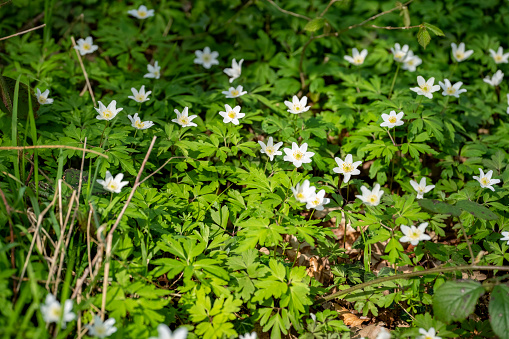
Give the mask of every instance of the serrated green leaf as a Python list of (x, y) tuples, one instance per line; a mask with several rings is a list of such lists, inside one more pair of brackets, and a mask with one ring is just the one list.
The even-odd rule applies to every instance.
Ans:
[(493, 290), (490, 297), (489, 307), (490, 323), (494, 332), (498, 335), (500, 339), (509, 339), (509, 287), (505, 285), (496, 285)]
[(432, 25), (428, 23), (424, 23), (424, 26), (435, 34), (435, 35), (440, 36), (444, 36), (444, 34), (442, 30), (436, 26)]
[(417, 38), (420, 45), (425, 49), (426, 49), (426, 47), (429, 43), (431, 39), (430, 35), (425, 27), (421, 27), (418, 32), (417, 34)]
[(310, 32), (314, 32), (322, 28), (325, 24), (326, 20), (323, 18), (316, 18), (308, 22), (304, 28), (305, 30)]
[(433, 298), (433, 307), (436, 318), (442, 320), (447, 323), (454, 321), (460, 321), (465, 319), (474, 311), (478, 298), (484, 293), (484, 289), (479, 282), (471, 281), (448, 281), (438, 288)]
[(498, 215), (497, 215), (488, 209), (488, 208), (469, 200), (461, 200), (456, 203), (456, 206), (480, 219), (485, 220), (494, 220), (498, 219)]
[(461, 215), (461, 209), (456, 206), (448, 204), (444, 202), (438, 200), (430, 199), (421, 199), (417, 202), (421, 207), (433, 213), (440, 214), (447, 214), (458, 217)]

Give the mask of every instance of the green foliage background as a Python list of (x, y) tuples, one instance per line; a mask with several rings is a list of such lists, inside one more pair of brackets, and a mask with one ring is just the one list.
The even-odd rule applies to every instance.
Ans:
[[(496, 65), (487, 50), (508, 47), (509, 6), (505, 0), (416, 1), (357, 27), (348, 28), (398, 6), (394, 1), (278, 1), (278, 6), (309, 19), (288, 15), (266, 0), (236, 1), (156, 1), (144, 4), (155, 10), (155, 16), (141, 21), (127, 15), (127, 11), (142, 4), (104, 1), (46, 1), (15, 1), (0, 7), (0, 37), (28, 28), (33, 18), (46, 23), (46, 28), (0, 42), (0, 65), (3, 78), (20, 79), (18, 113), (6, 110), (0, 113), (0, 146), (50, 145), (85, 146), (108, 156), (108, 160), (89, 152), (85, 157), (85, 180), (72, 222), (65, 225), (66, 248), (57, 299), (68, 299), (93, 258), (106, 248), (105, 232), (115, 223), (131, 189), (113, 196), (91, 186), (108, 171), (125, 174), (131, 188), (153, 137), (157, 137), (142, 178), (169, 162), (137, 189), (114, 234), (106, 303), (107, 317), (115, 317), (118, 330), (112, 338), (147, 338), (161, 322), (173, 328), (185, 325), (193, 337), (214, 338), (233, 337), (255, 330), (277, 338), (291, 335), (304, 338), (348, 338), (351, 330), (319, 298), (379, 277), (394, 275), (398, 267), (407, 266), (418, 272), (438, 265), (505, 265), (509, 259), (507, 243), (500, 241), (500, 231), (509, 231), (507, 200), (509, 130), (506, 95), (509, 91), (506, 79), (496, 90), (482, 80), (499, 69), (509, 74), (508, 64)], [(5, 200), (0, 210), (0, 334), (6, 337), (75, 337), (76, 321), (64, 330), (46, 326), (38, 309), (48, 293), (44, 286), (49, 274), (48, 258), (59, 252), (50, 240), (35, 248), (27, 264), (27, 279), (16, 292), (33, 236), (34, 221), (53, 199), (59, 178), (64, 178), (63, 211), (67, 213), (72, 189), (76, 189), (83, 152), (67, 149), (0, 151), (0, 184)], [(488, 312), (480, 306), (474, 310), (481, 321), (473, 322), (458, 318), (433, 317), (433, 296), (444, 281), (462, 276), (458, 271), (386, 282), (340, 298), (361, 314), (374, 318), (385, 310), (395, 310), (412, 328), (393, 331), (393, 336), (416, 336), (419, 328), (435, 327), (441, 337), (466, 336), (475, 330), (482, 336), (502, 335), (489, 325)], [(125, 108), (110, 124), (98, 120), (89, 94), (79, 96), (86, 84), (70, 39), (91, 36), (100, 49), (83, 60), (97, 100)], [(286, 234), (311, 244), (315, 254), (329, 260), (333, 281), (322, 284), (288, 258)], [(494, 218), (481, 218), (466, 207), (456, 214), (421, 207), (409, 182), (424, 176), (437, 187), (425, 196), (455, 206), (468, 199), (492, 211)], [(315, 156), (299, 170), (279, 157), (273, 162), (259, 152), (258, 141), (272, 136), (286, 146), (306, 142)], [(305, 179), (326, 192), (334, 209), (318, 219), (294, 199), (290, 189)], [(102, 306), (104, 265), (86, 280), (75, 308), (87, 324)], [(463, 82), (466, 93), (448, 100), (437, 91), (432, 100), (418, 98), (408, 88), (416, 86), (416, 75)], [(389, 92), (396, 67), (389, 49), (396, 43), (407, 44), (423, 61), (415, 73), (399, 70), (392, 96)], [(429, 221), (428, 231), (434, 233), (434, 239), (409, 250), (398, 241), (402, 234), (398, 227)], [(342, 217), (363, 235), (355, 242), (359, 260), (350, 258), (329, 227), (340, 223)], [(364, 162), (363, 171), (346, 185), (332, 170), (335, 156), (344, 159), (347, 153)], [(249, 93), (237, 99), (225, 99), (221, 92), (231, 86), (223, 71), (234, 59), (244, 59), (241, 77), (234, 82)], [(354, 197), (363, 185), (370, 187), (379, 182), (385, 192), (380, 205), (370, 208)], [(395, 129), (395, 146), (379, 125), (390, 110), (405, 111), (404, 125)], [(52, 207), (41, 224), (53, 241), (63, 238), (58, 207)], [(207, 46), (218, 52), (220, 65), (207, 70), (193, 63), (195, 51)], [(218, 113), (225, 105), (241, 105), (246, 116), (239, 126), (225, 125)], [(482, 190), (473, 178), (480, 168), (494, 171), (494, 177), (502, 180), (494, 192)], [(308, 96), (311, 111), (291, 117), (283, 103), (295, 95)], [(391, 266), (374, 274), (371, 264), (372, 244), (386, 243), (384, 257)], [(457, 65), (451, 57), (450, 44), (462, 42), (475, 53)], [(185, 129), (170, 121), (186, 106), (199, 126)], [(50, 89), (54, 104), (38, 106), (26, 88)], [(156, 124), (153, 128), (135, 133), (126, 116), (136, 113)], [(354, 47), (370, 51), (363, 66), (355, 67), (343, 59)], [(152, 90), (151, 100), (140, 105), (127, 98), (132, 87)], [(483, 291), (507, 289), (505, 275), (489, 271), (490, 285)], [(143, 79), (147, 64), (157, 60), (163, 71), (160, 79)], [(425, 34), (431, 39), (425, 49), (419, 45), (417, 34)], [(408, 23), (412, 29), (384, 29), (371, 27), (401, 27)], [(264, 246), (270, 255), (257, 251)], [(445, 35), (435, 35), (437, 26)], [(308, 314), (317, 313), (316, 323)]]

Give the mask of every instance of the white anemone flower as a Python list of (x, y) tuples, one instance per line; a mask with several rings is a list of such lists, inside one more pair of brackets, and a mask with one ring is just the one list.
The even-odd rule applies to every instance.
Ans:
[(266, 146), (262, 141), (258, 141), (258, 142), (261, 147), (261, 153), (265, 154), (270, 158), (270, 162), (274, 160), (274, 156), (278, 155), (282, 155), (282, 152), (278, 150), (283, 144), (283, 142), (276, 143), (274, 146), (273, 142), (273, 138), (269, 137)]
[(306, 106), (308, 98), (305, 96), (300, 99), (295, 95), (294, 94), (292, 101), (293, 102), (287, 101), (283, 103), (288, 107), (287, 111), (293, 114), (299, 114), (305, 112), (309, 110), (311, 106)]
[(239, 339), (257, 339), (257, 334), (256, 332), (249, 333), (247, 333), (243, 335), (239, 335)]
[(364, 186), (361, 187), (361, 189), (362, 195), (356, 195), (356, 197), (363, 201), (366, 205), (373, 206), (377, 206), (380, 202), (381, 197), (384, 193), (384, 191), (380, 190), (380, 186), (377, 182), (374, 186), (372, 191), (371, 191)]
[(95, 315), (93, 324), (91, 325), (89, 324), (85, 326), (88, 328), (88, 336), (95, 336), (100, 338), (104, 338), (109, 336), (116, 332), (117, 328), (114, 326), (115, 322), (115, 318), (110, 318), (103, 322), (100, 316)]
[(402, 224), (400, 228), (404, 235), (404, 236), (399, 239), (400, 242), (409, 242), (414, 246), (418, 245), (419, 241), (431, 240), (431, 237), (424, 232), (429, 223), (425, 222), (426, 223), (421, 223), (417, 228), (413, 225), (409, 226), (403, 225)]
[(113, 193), (120, 193), (122, 188), (130, 182), (126, 181), (122, 181), (124, 175), (121, 173), (117, 174), (115, 178), (113, 178), (113, 177), (109, 171), (106, 171), (106, 176), (105, 180), (97, 179), (97, 183), (98, 183), (103, 186), (104, 189)]
[(154, 66), (153, 66), (149, 64), (147, 66), (148, 73), (144, 75), (144, 78), (152, 78), (159, 79), (160, 77), (160, 72), (161, 68), (158, 64), (158, 61), (155, 61)]
[(507, 241), (507, 245), (509, 245), (509, 232), (501, 232), (501, 234), (503, 237), (499, 240), (503, 241)]
[(65, 328), (66, 327), (66, 323), (76, 319), (76, 315), (72, 311), (73, 305), (73, 301), (69, 299), (66, 300), (63, 308), (58, 300), (52, 294), (48, 294), (45, 299), (45, 303), (41, 305), (41, 311), (43, 318), (46, 323), (58, 323), (62, 318), (62, 327)]
[(188, 107), (185, 107), (181, 113), (176, 109), (174, 109), (174, 111), (177, 115), (177, 119), (172, 119), (171, 121), (176, 123), (182, 126), (183, 127), (196, 127), (197, 125), (198, 124), (192, 122), (193, 119), (197, 117), (197, 115), (193, 115), (189, 116), (188, 113)]
[(461, 62), (465, 60), (472, 55), (474, 51), (472, 50), (465, 51), (465, 45), (462, 41), (458, 46), (454, 43), (451, 43), (453, 57), (457, 62)]
[(142, 103), (146, 101), (151, 100), (147, 97), (152, 93), (151, 91), (145, 92), (145, 87), (143, 84), (138, 92), (135, 88), (131, 88), (132, 93), (133, 95), (132, 96), (128, 96), (128, 98), (132, 99), (139, 103)]
[(241, 67), (244, 60), (245, 59), (242, 59), (237, 63), (236, 59), (233, 59), (232, 62), (232, 66), (231, 68), (227, 68), (223, 70), (225, 74), (226, 74), (230, 77), (229, 82), (231, 83), (241, 75)]
[(313, 208), (314, 209), (320, 211), (324, 209), (324, 205), (328, 204), (331, 200), (329, 198), (325, 198), (325, 190), (322, 189), (313, 196), (307, 201), (306, 208), (309, 209)]
[(416, 71), (417, 66), (421, 65), (422, 63), (422, 59), (418, 56), (414, 55), (411, 49), (408, 53), (407, 57), (404, 59), (402, 69), (412, 72)]
[(225, 98), (234, 98), (239, 97), (247, 93), (247, 91), (243, 91), (243, 86), (240, 85), (235, 88), (234, 87), (230, 87), (228, 91), (223, 91), (222, 94), (223, 94), (227, 97)]
[(113, 119), (119, 112), (123, 110), (123, 108), (116, 108), (116, 100), (112, 100), (110, 104), (106, 107), (100, 100), (99, 103), (99, 108), (95, 108), (99, 115), (96, 116), (96, 119), (101, 120), (106, 120), (108, 121)]
[(435, 186), (436, 185), (426, 185), (426, 179), (424, 176), (418, 184), (415, 180), (410, 180), (410, 183), (412, 187), (416, 190), (417, 194), (417, 199), (422, 199), (424, 193), (427, 193), (432, 190)]
[(134, 116), (128, 115), (128, 117), (131, 122), (131, 126), (139, 130), (142, 130), (147, 129), (153, 126), (155, 124), (151, 121), (146, 121), (142, 122), (138, 115), (138, 113), (135, 113)]
[(392, 51), (393, 55), (395, 61), (403, 63), (406, 58), (409, 51), (409, 46), (405, 44), (401, 49), (401, 47), (399, 43), (396, 43), (394, 48), (391, 47), (390, 50)]
[(345, 55), (344, 58), (346, 60), (352, 64), (357, 65), (361, 65), (363, 64), (368, 53), (369, 52), (365, 49), (364, 49), (359, 53), (358, 49), (357, 48), (353, 48), (352, 51), (352, 56)]
[(383, 121), (380, 125), (381, 127), (385, 127), (392, 128), (398, 126), (404, 125), (404, 121), (402, 119), (403, 115), (404, 117), (404, 112), (400, 112), (396, 114), (396, 112), (394, 111), (390, 111), (390, 114), (384, 114), (386, 113), (381, 114)]
[(226, 104), (225, 107), (225, 111), (222, 111), (218, 113), (224, 118), (223, 121), (225, 123), (232, 123), (235, 125), (239, 125), (239, 121), (238, 119), (245, 117), (245, 113), (241, 113), (240, 110), (241, 110), (241, 106), (236, 106), (233, 108), (230, 106)]
[(344, 176), (343, 182), (346, 183), (349, 181), (352, 175), (359, 175), (361, 171), (356, 168), (363, 163), (362, 162), (362, 161), (353, 162), (353, 159), (351, 154), (347, 154), (344, 161), (338, 157), (335, 157), (335, 160), (338, 166), (338, 167), (333, 168), (334, 173), (343, 174)]
[(444, 83), (439, 81), (439, 84), (443, 90), (442, 95), (445, 96), (453, 96), (457, 98), (458, 98), (461, 93), (467, 92), (467, 90), (465, 89), (460, 89), (460, 88), (463, 84), (462, 82), (458, 82), (453, 85), (451, 83), (448, 79), (444, 79)]
[(160, 324), (157, 328), (158, 332), (158, 337), (151, 337), (148, 339), (186, 339), (187, 337), (188, 332), (187, 328), (183, 327), (181, 327), (172, 332), (168, 326), (164, 324)]
[(152, 9), (148, 10), (146, 6), (142, 5), (139, 5), (141, 6), (137, 9), (133, 9), (128, 11), (127, 13), (139, 19), (146, 19), (146, 18), (154, 16), (154, 9)]
[(492, 186), (492, 185), (500, 183), (500, 179), (491, 179), (493, 172), (493, 170), (489, 170), (485, 175), (481, 168), (479, 168), (480, 174), (480, 176), (474, 176), (472, 177), (478, 181), (479, 181), (481, 187), (483, 188), (487, 188), (493, 191), (495, 191), (495, 190)]
[(502, 82), (504, 75), (504, 74), (501, 70), (497, 70), (497, 71), (493, 76), (493, 77), (486, 76), (483, 80), (484, 82), (489, 84), (492, 86), (498, 86)]
[(98, 48), (98, 46), (97, 45), (93, 45), (93, 40), (91, 36), (86, 37), (85, 39), (81, 38), (77, 41), (77, 46), (74, 46), (75, 49), (79, 51), (81, 56), (95, 52)]
[(409, 88), (413, 91), (420, 95), (426, 96), (426, 97), (430, 99), (434, 98), (432, 93), (437, 91), (441, 89), (439, 85), (433, 85), (435, 78), (433, 77), (426, 81), (422, 76), (417, 76), (417, 80), (419, 87)]
[(211, 50), (208, 46), (206, 47), (205, 47), (203, 51), (197, 50), (195, 52), (196, 58), (194, 59), (194, 63), (203, 65), (204, 68), (209, 69), (210, 69), (212, 65), (217, 65), (220, 63), (217, 59), (219, 55), (220, 54), (216, 51), (211, 51)]
[(43, 92), (41, 94), (41, 92), (37, 87), (36, 90), (36, 96), (39, 103), (39, 104), (43, 105), (44, 104), (52, 104), (54, 100), (50, 98), (48, 98), (49, 93), (49, 89), (47, 89)]
[(304, 180), (303, 184), (298, 183), (295, 188), (291, 188), (293, 193), (296, 200), (302, 203), (306, 203), (315, 196), (315, 192), (316, 188), (315, 186), (310, 186), (310, 181), (308, 180)]
[(509, 61), (509, 53), (503, 53), (504, 49), (500, 46), (496, 52), (490, 48), (489, 51), (496, 64), (504, 63), (508, 63)]
[(432, 326), (427, 332), (424, 328), (420, 328), (419, 331), (420, 334), (422, 335), (417, 338), (418, 339), (440, 339), (442, 338), (436, 335), (436, 331)]
[(283, 151), (285, 152), (284, 161), (292, 162), (294, 166), (298, 168), (304, 163), (312, 163), (311, 157), (316, 154), (313, 152), (307, 152), (308, 144), (304, 142), (299, 148), (298, 143), (292, 142), (292, 148), (285, 148)]

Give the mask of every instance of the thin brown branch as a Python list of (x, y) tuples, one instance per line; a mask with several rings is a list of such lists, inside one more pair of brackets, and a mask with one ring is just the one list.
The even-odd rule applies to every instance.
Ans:
[(388, 14), (396, 10), (401, 9), (414, 1), (415, 0), (411, 0), (402, 5), (397, 6), (391, 9), (377, 14), (369, 18), (358, 24), (353, 25), (348, 27), (346, 30), (350, 30), (354, 28), (362, 26), (371, 21), (376, 19), (381, 16)]
[(44, 24), (39, 26), (23, 31), (19, 32), (15, 34), (1, 38), (0, 37), (0, 41), (8, 39), (12, 37), (18, 36), (24, 34), (38, 29), (42, 28), (47, 24)]
[(331, 0), (325, 9), (320, 15), (320, 17), (323, 17), (333, 4), (337, 2), (341, 1), (343, 0)]
[(77, 56), (83, 73), (92, 99), (95, 108), (96, 104), (96, 103), (93, 91), (89, 81), (87, 72), (86, 71), (80, 54), (78, 50), (74, 48), (76, 45), (75, 40), (73, 36), (71, 36), (72, 45), (74, 50), (75, 50)]
[(78, 147), (63, 145), (39, 145), (35, 146), (4, 146), (0, 147), (0, 151), (5, 150), (17, 150), (38, 149), (69, 149), (87, 152), (89, 152), (105, 158), (108, 159), (110, 158), (106, 155), (101, 153), (93, 150)]
[(509, 271), (509, 266), (487, 266), (467, 265), (462, 266), (440, 267), (429, 269), (422, 271), (414, 272), (383, 277), (360, 284), (344, 290), (336, 292), (319, 300), (317, 303), (320, 304), (325, 302), (353, 292), (370, 286), (379, 284), (384, 282), (396, 280), (401, 279), (408, 279), (413, 277), (417, 277), (432, 274), (436, 274), (459, 271), (470, 270), (492, 270)]
[(278, 9), (280, 11), (283, 13), (296, 17), (301, 18), (306, 20), (311, 21), (311, 18), (308, 17), (300, 14), (296, 13), (283, 9), (276, 4), (273, 0), (265, 0), (268, 2)]
[(405, 27), (398, 27), (388, 26), (384, 27), (373, 25), (371, 25), (371, 27), (379, 29), (394, 30), (402, 30), (409, 29), (418, 28), (422, 27), (422, 25), (418, 25)]

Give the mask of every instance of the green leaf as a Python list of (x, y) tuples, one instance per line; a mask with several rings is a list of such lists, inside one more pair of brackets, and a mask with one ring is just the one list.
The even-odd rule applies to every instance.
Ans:
[(452, 321), (460, 321), (465, 319), (474, 311), (478, 298), (483, 294), (484, 289), (479, 282), (471, 281), (448, 281), (438, 288), (433, 298), (433, 307), (436, 318), (448, 323)]
[(448, 204), (444, 202), (438, 200), (430, 199), (421, 199), (417, 202), (421, 207), (433, 213), (440, 214), (448, 214), (457, 217), (461, 216), (461, 209), (456, 206)]
[(417, 38), (420, 45), (425, 49), (426, 49), (426, 47), (429, 43), (431, 39), (430, 35), (426, 29), (427, 28), (421, 27), (418, 32), (417, 34)]
[(322, 28), (325, 24), (326, 20), (323, 18), (316, 18), (308, 22), (304, 28), (305, 30), (310, 32), (314, 32)]
[(424, 23), (424, 26), (431, 31), (436, 35), (439, 36), (443, 36), (445, 35), (441, 29), (435, 26), (428, 23)]
[(491, 293), (489, 307), (490, 322), (493, 330), (499, 337), (501, 339), (509, 339), (509, 286), (503, 285), (496, 285)]
[(480, 219), (485, 220), (494, 220), (498, 219), (498, 216), (487, 208), (483, 206), (472, 201), (466, 200), (461, 200), (456, 203), (456, 206)]

